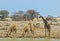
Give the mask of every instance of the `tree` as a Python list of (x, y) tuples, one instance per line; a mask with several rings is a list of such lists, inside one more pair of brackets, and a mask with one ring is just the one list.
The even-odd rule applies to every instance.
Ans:
[(34, 10), (28, 10), (27, 13), (28, 13), (28, 17), (32, 20), (34, 19), (34, 17), (38, 18), (39, 13)]
[(13, 19), (14, 20), (18, 20), (16, 21), (23, 20), (31, 20), (29, 19), (33, 20), (35, 16), (37, 19), (40, 14), (34, 10), (29, 10), (25, 13), (24, 11), (13, 12), (15, 13), (11, 16)]
[(8, 17), (9, 12), (6, 10), (2, 10), (1, 9), (0, 14), (2, 17), (3, 20), (5, 18)]
[(24, 20), (24, 16), (25, 12), (23, 11), (17, 11), (19, 12), (14, 12), (14, 13), (11, 17), (14, 19), (12, 20), (21, 21), (19, 20)]
[(50, 21), (49, 20), (53, 22), (57, 22), (56, 18), (50, 15), (48, 15), (46, 19), (46, 20)]

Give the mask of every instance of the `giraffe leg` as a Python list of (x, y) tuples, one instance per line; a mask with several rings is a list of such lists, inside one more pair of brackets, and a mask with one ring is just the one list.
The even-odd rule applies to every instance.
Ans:
[(45, 38), (46, 36), (46, 26), (45, 28)]
[(16, 32), (18, 31), (14, 30), (14, 36), (12, 37), (16, 37)]
[(29, 36), (30, 32), (28, 30), (27, 34), (29, 38)]
[(11, 32), (12, 31), (8, 30), (7, 35), (8, 38), (9, 36)]
[(34, 31), (33, 33), (33, 38), (34, 36)]
[(34, 32), (32, 32), (32, 37), (34, 37)]
[(29, 34), (27, 33), (29, 32), (26, 31), (25, 30), (22, 34), (24, 38), (26, 34)]
[(49, 28), (48, 33), (49, 39), (50, 37), (50, 30)]
[(26, 32), (24, 32), (23, 33), (22, 32), (23, 38)]
[(32, 31), (32, 36), (34, 39), (34, 31)]
[(11, 33), (11, 32), (10, 30), (7, 35), (8, 37)]

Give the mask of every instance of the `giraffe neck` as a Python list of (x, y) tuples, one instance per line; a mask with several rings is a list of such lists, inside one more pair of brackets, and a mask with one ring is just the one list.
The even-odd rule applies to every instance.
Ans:
[(45, 21), (45, 20), (42, 16), (43, 21)]
[(42, 17), (43, 20), (45, 24), (49, 23)]
[(32, 27), (31, 26), (33, 25), (30, 24), (30, 30)]

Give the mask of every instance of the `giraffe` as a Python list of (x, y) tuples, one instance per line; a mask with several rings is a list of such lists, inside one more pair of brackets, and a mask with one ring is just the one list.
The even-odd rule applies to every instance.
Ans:
[(45, 38), (46, 36), (46, 30), (47, 28), (49, 38), (50, 36), (50, 28), (51, 30), (50, 24), (48, 24), (47, 20), (42, 17), (44, 16), (40, 16), (40, 18), (42, 18), (44, 22), (45, 26), (44, 24), (45, 32)]
[(22, 35), (24, 36), (22, 37), (26, 37), (23, 35), (26, 35), (26, 33), (29, 34), (29, 26), (24, 26)]
[(26, 33), (30, 34), (31, 31), (32, 35), (32, 37), (34, 37), (34, 33), (35, 27), (31, 24), (33, 23), (29, 22), (27, 27), (26, 25), (23, 30), (24, 30), (22, 34), (23, 34), (23, 38)]
[(32, 37), (34, 37), (35, 26), (31, 23), (33, 22), (29, 22), (28, 26), (29, 24), (30, 26), (30, 32), (32, 33)]
[(8, 36), (13, 32), (16, 33), (17, 32), (16, 25), (14, 24), (8, 26), (10, 26), (10, 27), (7, 33), (7, 37)]

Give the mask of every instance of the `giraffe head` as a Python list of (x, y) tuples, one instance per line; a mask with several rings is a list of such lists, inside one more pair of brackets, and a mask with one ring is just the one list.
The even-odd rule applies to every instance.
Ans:
[(28, 25), (32, 25), (32, 21), (31, 20), (28, 24)]
[(38, 17), (41, 18), (43, 18), (43, 16)]
[(29, 22), (28, 25), (31, 25), (31, 22)]

